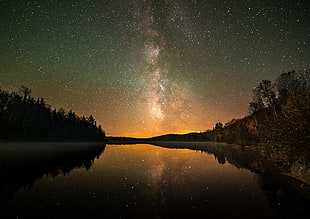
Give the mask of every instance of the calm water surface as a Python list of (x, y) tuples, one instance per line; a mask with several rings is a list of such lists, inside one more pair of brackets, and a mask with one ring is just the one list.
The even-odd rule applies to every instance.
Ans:
[[(238, 153), (241, 149), (232, 150), (230, 145), (209, 145), (210, 151), (204, 151), (185, 149), (175, 149), (143, 144), (139, 145), (92, 145), (92, 150), (80, 149), (73, 154), (69, 146), (68, 152), (61, 149), (55, 151), (48, 149), (51, 145), (36, 153), (38, 145), (18, 154), (14, 148), (10, 150), (2, 148), (0, 172), (1, 180), (1, 211), (0, 218), (32, 218), (36, 216), (47, 218), (71, 218), (75, 217), (104, 218), (225, 218), (230, 217), (253, 218), (281, 218), (306, 217), (309, 212), (308, 208), (309, 194), (305, 194), (308, 190), (307, 185), (287, 177), (259, 174), (255, 172), (256, 165), (263, 165), (258, 161), (247, 163), (248, 156), (242, 157)], [(219, 147), (226, 148), (217, 152), (211, 151)], [(248, 165), (254, 165), (253, 169), (244, 167)]]

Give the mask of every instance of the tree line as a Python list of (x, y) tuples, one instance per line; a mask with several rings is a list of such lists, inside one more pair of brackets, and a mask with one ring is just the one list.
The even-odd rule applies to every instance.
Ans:
[(310, 75), (308, 70), (298, 72), (294, 71), (283, 73), (273, 82), (269, 80), (264, 80), (255, 87), (253, 91), (253, 100), (249, 105), (250, 114), (242, 119), (234, 119), (223, 126), (218, 125), (210, 132), (214, 140), (223, 141), (230, 143), (234, 143), (246, 145), (255, 145), (260, 144), (267, 145), (271, 145), (275, 147), (284, 147), (310, 151), (309, 141), (310, 143)]
[(81, 117), (77, 115), (72, 111), (67, 112), (61, 108), (57, 110), (52, 108), (48, 105), (45, 102), (44, 98), (39, 98), (35, 100), (31, 95), (31, 91), (29, 88), (22, 86), (18, 92), (10, 92), (0, 89), (0, 140), (13, 140), (20, 141), (24, 140), (29, 141), (35, 140), (36, 141), (40, 140), (55, 141), (106, 141), (106, 136), (100, 125), (98, 127), (92, 114), (88, 117), (83, 116)]

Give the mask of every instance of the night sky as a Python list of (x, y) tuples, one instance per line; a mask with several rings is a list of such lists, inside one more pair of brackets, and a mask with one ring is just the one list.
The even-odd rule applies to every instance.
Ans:
[(310, 12), (306, 1), (280, 0), (259, 1), (245, 0), (121, 0), (90, 0), (86, 1), (72, 0), (42, 0), (22, 1), (0, 0), (0, 88), (10, 91), (17, 90), (22, 84), (32, 89), (34, 97), (42, 97), (54, 108), (71, 109), (80, 115), (93, 115), (106, 131), (107, 135), (120, 136), (146, 137), (169, 133), (180, 133), (210, 129), (217, 121), (227, 122), (233, 118), (247, 116), (253, 88), (263, 79), (273, 80), (281, 73), (293, 70), (309, 69), (310, 51), (309, 43), (310, 35)]

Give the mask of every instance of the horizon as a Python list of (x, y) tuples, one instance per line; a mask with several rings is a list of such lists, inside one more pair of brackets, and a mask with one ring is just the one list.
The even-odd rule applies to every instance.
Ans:
[(284, 2), (272, 0), (267, 2), (243, 1), (226, 2), (216, 1), (173, 1), (169, 0), (157, 1), (146, 0), (110, 1), (103, 3), (99, 1), (51, 2), (46, 0), (38, 2), (31, 0), (26, 3), (18, 3), (4, 0), (0, 9), (0, 36), (2, 53), (0, 57), (0, 87), (5, 90), (16, 92), (21, 85), (31, 88), (33, 97), (43, 97), (52, 108), (72, 110), (81, 116), (93, 115), (97, 122), (105, 131), (107, 136), (145, 138), (172, 133), (184, 133), (205, 131), (212, 128), (219, 121), (225, 124), (233, 119), (247, 116), (253, 88), (264, 79), (274, 81), (282, 72), (309, 69), (310, 50), (309, 45), (309, 16), (305, 1)]
[(199, 132), (197, 131), (192, 131), (180, 133), (166, 133), (154, 136), (144, 137), (139, 137), (123, 136), (114, 136), (108, 135), (105, 137), (109, 137), (124, 138), (130, 138), (143, 139), (147, 139), (155, 137), (163, 136), (168, 135), (184, 135), (194, 133), (200, 134), (198, 133), (204, 133), (209, 130), (212, 130), (210, 129), (207, 130)]

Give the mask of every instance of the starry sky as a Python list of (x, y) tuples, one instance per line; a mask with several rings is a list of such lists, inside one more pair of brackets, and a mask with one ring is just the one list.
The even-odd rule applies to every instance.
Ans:
[(307, 1), (281, 0), (258, 1), (254, 0), (74, 0), (36, 0), (24, 1), (0, 0), (0, 88), (10, 91), (18, 90), (21, 84), (31, 88), (34, 97), (42, 97), (54, 108), (71, 109), (80, 115), (93, 115), (109, 136), (147, 137), (170, 133), (182, 133), (194, 131), (204, 131), (213, 127), (216, 122), (220, 121), (224, 123), (248, 114), (248, 104), (251, 99), (253, 88), (263, 79), (273, 80), (281, 73), (293, 70), (309, 69), (310, 51), (309, 43), (310, 35), (310, 15)]

